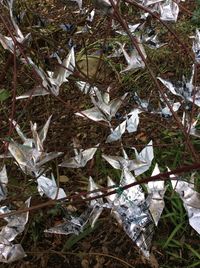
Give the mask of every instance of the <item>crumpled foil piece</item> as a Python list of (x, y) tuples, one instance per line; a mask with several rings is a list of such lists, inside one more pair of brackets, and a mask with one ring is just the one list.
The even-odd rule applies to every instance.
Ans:
[(31, 139), (26, 137), (21, 130), (19, 126), (15, 121), (12, 121), (13, 124), (18, 134), (22, 140), (24, 144), (19, 144), (12, 140), (9, 143), (8, 149), (11, 154), (15, 159), (24, 173), (29, 175), (38, 176), (38, 174), (42, 171), (41, 169), (44, 164), (57, 157), (61, 155), (63, 153), (59, 152), (53, 152), (47, 153), (44, 151), (43, 144), (46, 138), (51, 118), (51, 115), (49, 118), (42, 129), (38, 134), (37, 129), (37, 124), (35, 123), (36, 124), (31, 123), (32, 138)]
[(196, 35), (194, 39), (192, 48), (195, 55), (195, 61), (198, 63), (200, 63), (200, 32), (197, 28), (196, 30)]
[(42, 196), (44, 195), (51, 199), (55, 199), (58, 200), (64, 198), (66, 198), (66, 194), (62, 188), (58, 188), (53, 174), (51, 174), (51, 179), (50, 179), (44, 175), (39, 176), (37, 179), (38, 187), (37, 186), (39, 194)]
[[(135, 48), (133, 49), (132, 50), (130, 56), (128, 54), (124, 48), (124, 47), (125, 46), (118, 42), (116, 42), (120, 47), (127, 63), (128, 65), (125, 69), (120, 72), (123, 73), (128, 71), (140, 68), (144, 68), (145, 66), (145, 64), (140, 56), (138, 52)], [(139, 46), (142, 53), (145, 58), (148, 56), (146, 54), (144, 48), (140, 42), (139, 45)]]
[[(22, 213), (19, 215), (14, 215), (6, 217), (5, 218), (6, 222), (7, 220), (7, 225), (2, 228), (0, 234), (0, 262), (6, 263), (10, 263), (14, 261), (18, 260), (26, 256), (25, 252), (20, 244), (12, 244), (12, 242), (18, 234), (22, 233), (24, 230), (25, 226), (28, 221), (29, 212), (24, 212), (26, 213)], [(8, 208), (8, 207), (5, 206), (0, 208), (0, 214), (8, 213), (11, 212)], [(29, 199), (25, 201), (25, 207), (29, 208), (30, 204), (31, 196)]]
[[(183, 204), (187, 213), (189, 218), (189, 222), (192, 228), (198, 232), (200, 235), (200, 193), (194, 190), (194, 184), (179, 180), (171, 180), (172, 186), (179, 195), (183, 202)], [(171, 178), (175, 177), (172, 174)]]
[(88, 118), (94, 121), (104, 121), (108, 123), (110, 122), (113, 117), (114, 117), (128, 93), (126, 93), (120, 98), (116, 98), (111, 101), (110, 100), (109, 89), (108, 87), (108, 91), (104, 93), (102, 93), (98, 90), (95, 92), (96, 96), (91, 96), (92, 103), (94, 104), (94, 107), (77, 113), (75, 114), (79, 116)]
[(199, 107), (200, 107), (200, 87), (196, 87), (196, 89), (193, 84), (194, 72), (194, 66), (193, 64), (192, 74), (190, 79), (188, 82), (183, 76), (183, 81), (179, 82), (180, 86), (179, 85), (177, 86), (174, 85), (170, 82), (159, 77), (156, 78), (160, 81), (161, 81), (164, 86), (169, 89), (169, 90), (172, 94), (180, 97), (185, 101), (187, 102), (188, 101), (193, 103)]
[[(138, 247), (146, 257), (149, 257), (149, 251), (151, 244), (152, 239), (154, 230), (153, 220), (148, 210), (148, 208), (142, 188), (138, 185), (125, 190), (121, 193), (110, 196), (107, 197), (108, 202), (112, 204), (112, 212), (118, 223), (122, 226), (124, 230), (131, 239), (135, 242)], [(120, 182), (120, 186), (124, 186), (128, 184), (132, 183), (136, 181), (133, 175), (128, 170), (123, 170)], [(108, 184), (109, 186), (114, 184), (110, 178), (109, 179)]]
[[(96, 222), (103, 210), (104, 205), (103, 200), (102, 198), (98, 198), (97, 200), (91, 200), (88, 205), (87, 209), (78, 217), (72, 217), (72, 215), (70, 219), (64, 219), (64, 222), (56, 226), (49, 229), (45, 230), (45, 232), (52, 233), (68, 235), (69, 234), (75, 234), (77, 235), (83, 231), (87, 223), (90, 223), (91, 227), (93, 228)], [(91, 177), (89, 179), (88, 191), (91, 191), (99, 189)], [(93, 197), (97, 196), (101, 194), (103, 194), (99, 191), (97, 192), (88, 194), (86, 198)]]
[(124, 149), (123, 148), (123, 153), (124, 157), (118, 156), (113, 156), (102, 154), (102, 156), (113, 168), (122, 170), (124, 169), (130, 171), (134, 171), (136, 177), (148, 170), (154, 157), (153, 148), (153, 144), (151, 140), (144, 149), (139, 153), (137, 151), (133, 146), (132, 150), (133, 148), (135, 152), (135, 156), (136, 156), (134, 160), (130, 160), (127, 155)]
[(35, 90), (33, 89), (15, 98), (18, 99), (22, 99), (32, 96), (30, 97), (39, 96), (43, 96), (51, 93), (56, 96), (60, 95), (59, 94), (59, 89), (62, 84), (69, 81), (66, 79), (73, 73), (75, 66), (75, 54), (73, 45), (69, 53), (63, 61), (63, 63), (57, 54), (56, 53), (57, 57), (58, 64), (61, 65), (53, 72), (48, 71), (46, 72), (40, 67), (39, 67), (34, 63), (30, 57), (27, 57), (28, 62), (29, 66), (30, 64), (41, 79), (43, 87), (37, 87)]
[(73, 168), (80, 168), (85, 166), (89, 160), (91, 160), (96, 152), (98, 148), (99, 144), (98, 144), (94, 147), (84, 150), (78, 148), (80, 147), (78, 143), (74, 140), (74, 150), (75, 156), (70, 158), (69, 159), (62, 162), (62, 163), (58, 165), (62, 167)]
[(0, 171), (0, 201), (4, 200), (5, 198), (6, 200), (7, 192), (7, 187), (8, 179), (7, 175), (6, 166), (4, 165), (2, 169)]
[[(149, 205), (149, 210), (151, 214), (155, 224), (157, 226), (162, 213), (165, 205), (164, 200), (164, 195), (166, 190), (164, 185), (164, 181), (160, 181), (156, 180), (154, 181), (148, 182), (148, 184), (146, 185), (148, 193), (147, 202)], [(159, 174), (160, 172), (157, 162), (151, 176), (155, 176)]]
[[(14, 0), (10, 0), (6, 2), (9, 9), (10, 17), (11, 21), (15, 31), (15, 37), (17, 42), (21, 44), (27, 43), (29, 41), (30, 37), (31, 34), (29, 32), (25, 37), (19, 28), (14, 18), (13, 11), (13, 6)], [(4, 49), (8, 50), (12, 53), (14, 53), (15, 44), (12, 38), (7, 36), (5, 36), (0, 33), (0, 42), (2, 45)], [(17, 53), (20, 53), (18, 52), (20, 51), (16, 50)]]

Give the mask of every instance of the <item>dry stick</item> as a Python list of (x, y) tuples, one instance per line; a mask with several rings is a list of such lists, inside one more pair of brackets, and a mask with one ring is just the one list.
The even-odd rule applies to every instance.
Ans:
[[(14, 64), (13, 68), (14, 66), (13, 79), (13, 86), (12, 103), (12, 107), (11, 111), (10, 120), (8, 136), (10, 137), (11, 133), (12, 133), (13, 123), (12, 123), (14, 119), (15, 110), (16, 106), (16, 94), (17, 78), (17, 73), (16, 56), (16, 45), (14, 45), (14, 56), (13, 58)], [(6, 152), (7, 154), (8, 147), (8, 143), (6, 143)]]
[[(146, 184), (151, 181), (165, 181), (169, 179), (172, 180), (176, 180), (179, 178), (171, 178), (170, 179), (170, 175), (175, 175), (200, 169), (200, 162), (198, 163), (193, 165), (180, 167), (180, 168), (153, 176), (148, 177), (124, 186), (118, 187), (119, 186), (101, 187), (97, 190), (81, 192), (77, 194), (72, 195), (68, 197), (57, 200), (50, 200), (44, 203), (15, 211), (3, 214), (0, 215), (0, 219), (3, 218), (10, 216), (16, 215), (30, 211), (42, 209), (42, 208), (55, 206), (57, 204), (62, 204), (63, 202), (67, 202), (67, 205), (73, 205), (82, 204), (89, 201), (94, 200), (108, 196), (118, 193), (118, 189), (120, 188), (120, 192), (128, 189), (137, 185)], [(89, 195), (93, 193), (97, 193), (99, 192), (104, 192), (103, 194), (91, 197), (87, 197)], [(118, 188), (111, 191), (110, 190), (114, 188)], [(86, 196), (87, 198), (82, 198)]]
[(187, 131), (186, 130), (183, 126), (176, 113), (174, 112), (172, 107), (166, 96), (164, 91), (158, 82), (156, 77), (154, 74), (154, 73), (150, 67), (139, 46), (137, 40), (131, 33), (126, 23), (119, 12), (119, 11), (116, 7), (113, 2), (113, 0), (110, 0), (115, 10), (115, 14), (116, 18), (123, 28), (127, 33), (132, 43), (138, 52), (138, 53), (145, 64), (154, 82), (166, 103), (170, 110), (176, 121), (178, 126), (182, 132), (185, 138), (185, 141), (189, 151), (190, 152), (192, 153), (192, 156), (195, 161), (198, 162), (199, 158), (196, 153), (193, 146), (189, 140), (188, 139)]

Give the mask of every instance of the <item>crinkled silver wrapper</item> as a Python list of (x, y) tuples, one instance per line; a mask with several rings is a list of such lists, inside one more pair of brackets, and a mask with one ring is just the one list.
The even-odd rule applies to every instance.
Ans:
[[(19, 215), (14, 215), (6, 217), (5, 218), (6, 222), (7, 220), (7, 225), (2, 228), (0, 234), (0, 262), (9, 263), (20, 259), (26, 256), (25, 252), (20, 244), (13, 244), (12, 242), (18, 234), (22, 233), (24, 230), (25, 226), (28, 221), (28, 218), (29, 212), (24, 212), (26, 213), (22, 213)], [(8, 213), (11, 211), (5, 206), (0, 208), (0, 212), (1, 214)], [(29, 198), (25, 203), (25, 207), (29, 207), (31, 198)]]
[(152, 49), (158, 49), (162, 47), (168, 43), (160, 43), (159, 39), (158, 38), (158, 34), (156, 34), (154, 30), (152, 29), (154, 28), (146, 28), (148, 29), (144, 29), (144, 33), (142, 33), (140, 38), (142, 43), (146, 44), (146, 45)]
[(144, 255), (148, 258), (150, 254), (149, 253), (150, 248), (152, 239), (154, 232), (154, 226), (153, 221), (150, 214), (148, 210), (148, 207), (144, 205), (142, 206), (136, 206), (132, 205), (134, 206), (128, 208), (126, 207), (121, 206), (117, 207), (115, 213), (117, 213), (118, 214), (117, 219), (119, 218), (120, 219), (120, 223), (122, 226), (124, 230), (130, 238), (138, 247)]
[[(126, 119), (127, 123), (126, 130), (127, 128), (128, 133), (131, 133), (136, 132), (139, 124), (139, 114), (142, 112), (138, 109), (135, 109), (131, 111), (128, 115)], [(131, 117), (128, 117), (129, 116)]]

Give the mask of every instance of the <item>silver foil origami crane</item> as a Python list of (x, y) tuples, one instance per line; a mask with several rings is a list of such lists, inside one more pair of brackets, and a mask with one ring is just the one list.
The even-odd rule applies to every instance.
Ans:
[[(156, 12), (159, 13), (160, 17), (161, 20), (163, 21), (176, 22), (178, 17), (179, 12), (179, 8), (178, 3), (179, 5), (180, 0), (178, 0), (175, 2), (172, 0), (139, 0), (140, 3), (145, 6), (149, 8), (152, 12)], [(150, 14), (148, 13), (144, 15), (147, 16)]]
[[(108, 203), (112, 204), (112, 213), (118, 222), (123, 228), (127, 234), (138, 247), (146, 257), (149, 257), (149, 251), (153, 234), (154, 225), (153, 220), (148, 210), (148, 208), (142, 188), (138, 185), (127, 189), (114, 195), (107, 196)], [(120, 191), (120, 186), (124, 186), (128, 184), (132, 183), (136, 181), (133, 175), (128, 170), (123, 170), (121, 176), (119, 189)], [(108, 186), (112, 186), (115, 185), (109, 177)]]
[[(7, 221), (7, 225), (2, 228), (0, 234), (0, 262), (6, 263), (10, 263), (20, 259), (26, 256), (26, 255), (21, 245), (22, 244), (13, 244), (12, 242), (18, 234), (22, 233), (24, 230), (25, 226), (28, 221), (29, 212), (26, 212), (19, 215), (16, 215), (10, 216), (3, 218)], [(11, 212), (8, 207), (4, 206), (0, 208), (0, 214), (8, 213)], [(26, 199), (25, 205), (27, 208), (30, 206), (30, 202), (31, 198), (30, 197), (27, 201)]]
[(88, 161), (92, 159), (98, 148), (99, 144), (98, 143), (95, 147), (84, 150), (78, 148), (80, 147), (78, 143), (74, 140), (74, 150), (75, 156), (70, 158), (70, 159), (63, 161), (59, 166), (63, 167), (72, 168), (77, 168), (84, 167), (87, 163)]
[(83, 94), (88, 94), (92, 96), (96, 96), (95, 95), (98, 90), (99, 89), (95, 86), (92, 86), (88, 83), (83, 81), (80, 81), (76, 82), (76, 83), (81, 92), (85, 93)]
[[(162, 213), (165, 205), (164, 201), (164, 197), (165, 191), (164, 181), (161, 181), (156, 180), (152, 181), (147, 183), (149, 184), (146, 185), (148, 193), (147, 202), (149, 206), (149, 210), (151, 214), (155, 224), (157, 226)], [(158, 169), (158, 164), (156, 164), (151, 176), (155, 176), (159, 174), (160, 172), (159, 167)]]
[(6, 166), (4, 165), (2, 169), (0, 171), (0, 201), (4, 200), (5, 198), (6, 200), (7, 193), (7, 189), (8, 179), (7, 175)]
[[(114, 9), (113, 11), (113, 5), (112, 7), (111, 1), (107, 0), (93, 0), (93, 2), (96, 8), (101, 10), (103, 14), (109, 14), (113, 13)], [(116, 5), (117, 4), (117, 0), (113, 0), (114, 5)]]
[(186, 128), (190, 135), (194, 136), (198, 138), (200, 138), (200, 130), (197, 128), (196, 127), (199, 120), (199, 116), (200, 116), (199, 114), (196, 120), (192, 120), (191, 122), (191, 119), (187, 116), (189, 115), (185, 112), (183, 113), (182, 122), (183, 126), (186, 127)]
[(160, 19), (164, 21), (176, 22), (178, 17), (179, 11), (179, 7), (177, 3), (172, 0), (166, 0), (164, 1), (159, 3), (159, 7)]
[(82, 9), (82, 0), (71, 0), (69, 1), (76, 2), (80, 10)]
[[(194, 184), (192, 184), (192, 183), (180, 180), (171, 180), (172, 186), (174, 190), (178, 193), (183, 202), (183, 204), (187, 213), (191, 227), (195, 230), (200, 234), (200, 193), (194, 190)], [(173, 178), (176, 176), (171, 175), (171, 178)]]
[(122, 135), (125, 133), (126, 127), (126, 120), (124, 121), (115, 128), (114, 131), (111, 127), (111, 134), (107, 137), (106, 142), (107, 143), (113, 142), (118, 140), (121, 139)]
[(37, 66), (30, 57), (27, 57), (28, 63), (35, 71), (41, 79), (42, 81), (42, 86), (39, 86), (27, 92), (15, 98), (18, 99), (22, 99), (30, 97), (47, 95), (51, 93), (56, 96), (58, 96), (60, 87), (63, 83), (68, 82), (67, 78), (73, 73), (75, 66), (75, 56), (74, 47), (72, 47), (69, 53), (63, 61), (62, 62), (58, 55), (56, 56), (58, 63), (60, 66), (53, 72), (48, 71), (46, 72), (40, 67)]
[(108, 123), (109, 125), (109, 123), (113, 117), (114, 117), (128, 93), (126, 93), (120, 98), (113, 99), (111, 102), (110, 97), (109, 90), (108, 88), (108, 92), (102, 93), (99, 90), (95, 91), (96, 96), (91, 96), (91, 100), (94, 105), (94, 107), (77, 113), (75, 114), (79, 116), (88, 118), (94, 121), (104, 121)]
[[(13, 27), (15, 31), (15, 36), (16, 40), (19, 44), (23, 44), (27, 42), (30, 38), (30, 33), (28, 33), (25, 37), (19, 28), (14, 18), (13, 11), (13, 6), (14, 0), (8, 0), (7, 3), (6, 7), (8, 7), (10, 15), (10, 17)], [(8, 50), (12, 53), (14, 53), (15, 45), (15, 43), (12, 37), (5, 36), (0, 33), (0, 42), (4, 49)], [(16, 47), (16, 52), (19, 53), (19, 52)], [(1, 6), (1, 2), (0, 4)]]
[(12, 121), (13, 124), (18, 134), (22, 140), (24, 144), (19, 144), (12, 140), (9, 143), (8, 149), (11, 154), (15, 159), (18, 164), (24, 173), (27, 174), (38, 177), (37, 176), (42, 172), (42, 166), (46, 163), (62, 154), (61, 152), (53, 152), (47, 153), (44, 151), (43, 144), (46, 138), (51, 118), (51, 115), (49, 118), (42, 129), (38, 134), (37, 129), (37, 124), (32, 124), (31, 122), (31, 126), (32, 138), (27, 138), (23, 133), (20, 128), (15, 121)]
[(174, 85), (170, 82), (163, 79), (159, 77), (157, 78), (172, 94), (180, 97), (186, 102), (191, 102), (200, 107), (200, 87), (195, 86), (193, 85), (194, 73), (194, 66), (193, 64), (192, 74), (190, 79), (188, 82), (183, 76), (183, 81), (179, 82), (180, 85)]
[(110, 143), (116, 141), (118, 141), (122, 136), (125, 133), (126, 129), (128, 133), (132, 133), (137, 131), (137, 129), (139, 122), (139, 113), (143, 112), (138, 109), (134, 109), (127, 115), (125, 116), (126, 120), (125, 120), (121, 123), (113, 130), (112, 126), (111, 128), (110, 126), (111, 134), (107, 137), (106, 142), (106, 143)]
[[(129, 56), (124, 47), (125, 46), (118, 42), (115, 42), (120, 46), (120, 50), (121, 49), (126, 61), (128, 65), (125, 69), (120, 72), (122, 73), (136, 69), (140, 68), (144, 68), (145, 67), (145, 63), (143, 61), (141, 57), (136, 49), (137, 48), (132, 49), (131, 53)], [(144, 57), (146, 58), (147, 56), (145, 52), (144, 48), (141, 43), (140, 45), (139, 43), (139, 47)]]
[(38, 187), (37, 186), (39, 194), (42, 196), (44, 195), (51, 199), (57, 199), (57, 200), (61, 199), (66, 198), (66, 195), (63, 189), (62, 188), (58, 188), (56, 184), (55, 178), (54, 177), (52, 173), (51, 175), (51, 179), (50, 179), (44, 175), (39, 176), (37, 179)]
[(197, 28), (196, 31), (196, 36), (194, 38), (193, 44), (192, 48), (195, 55), (195, 61), (198, 63), (200, 63), (200, 32)]
[[(88, 206), (84, 212), (78, 217), (79, 216), (76, 217), (70, 216), (70, 219), (64, 219), (64, 222), (56, 226), (49, 229), (45, 230), (45, 232), (52, 233), (68, 235), (69, 234), (75, 234), (77, 235), (84, 230), (85, 226), (89, 223), (93, 228), (98, 218), (102, 212), (103, 210), (104, 205), (103, 200), (102, 198), (98, 198), (97, 200), (91, 200), (88, 205)], [(97, 186), (91, 177), (89, 179), (88, 191), (98, 190)], [(97, 192), (88, 194), (87, 197), (94, 197), (99, 195), (102, 193), (99, 191)]]
[(134, 160), (130, 160), (127, 155), (124, 149), (123, 148), (123, 153), (124, 157), (118, 156), (113, 156), (102, 154), (102, 156), (113, 168), (118, 169), (132, 171), (134, 171), (136, 177), (148, 170), (154, 157), (153, 148), (153, 144), (151, 140), (144, 149), (139, 153), (137, 151), (133, 146), (132, 150), (133, 148), (135, 152), (135, 158)]

